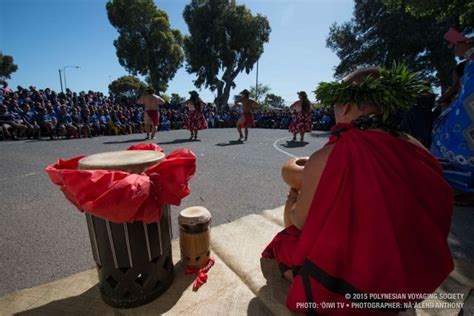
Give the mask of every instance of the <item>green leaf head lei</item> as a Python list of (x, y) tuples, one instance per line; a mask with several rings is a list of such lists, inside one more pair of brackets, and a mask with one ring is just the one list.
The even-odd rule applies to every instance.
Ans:
[(426, 82), (419, 78), (419, 74), (415, 72), (410, 72), (405, 65), (394, 63), (391, 68), (381, 67), (372, 69), (367, 69), (368, 75), (358, 80), (352, 79), (350, 74), (345, 80), (329, 82), (321, 82), (314, 92), (318, 101), (324, 105), (346, 104), (348, 103), (360, 105), (369, 103), (375, 105), (379, 110), (382, 123), (388, 125), (393, 125), (397, 115), (401, 111), (407, 110), (416, 102), (416, 98), (420, 95), (426, 94), (430, 89)]

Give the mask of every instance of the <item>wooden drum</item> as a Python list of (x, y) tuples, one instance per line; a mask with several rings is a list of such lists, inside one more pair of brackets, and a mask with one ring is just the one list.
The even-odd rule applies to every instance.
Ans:
[[(159, 222), (146, 224), (142, 222), (124, 223), (114, 223), (98, 217), (86, 214), (87, 223), (91, 242), (93, 256), (96, 263), (99, 279), (99, 286), (102, 298), (106, 303), (114, 307), (123, 308), (136, 307), (147, 303), (159, 296), (170, 286), (173, 279), (173, 265), (171, 247), (171, 241), (172, 237), (170, 209), (169, 205), (162, 205), (162, 216)], [(98, 169), (119, 170), (134, 173), (141, 173), (148, 167), (158, 163), (165, 157), (164, 153), (153, 151), (135, 150), (101, 153), (85, 157), (79, 161), (79, 168), (83, 170), (94, 170)]]
[(180, 213), (178, 219), (180, 230), (180, 239), (181, 259), (184, 265), (199, 269), (206, 265), (210, 256), (210, 229), (211, 213), (206, 208), (199, 206), (195, 206), (184, 209)]

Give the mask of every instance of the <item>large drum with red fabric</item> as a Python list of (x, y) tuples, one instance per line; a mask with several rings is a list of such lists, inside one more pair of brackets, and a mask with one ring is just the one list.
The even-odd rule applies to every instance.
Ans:
[[(140, 221), (117, 223), (86, 213), (87, 224), (91, 241), (92, 251), (98, 273), (102, 299), (111, 306), (121, 308), (131, 308), (146, 304), (162, 294), (170, 285), (173, 279), (173, 266), (171, 246), (172, 235), (170, 209), (169, 205), (162, 205), (160, 221), (148, 223)], [(162, 153), (157, 151), (143, 150), (130, 150), (104, 153), (88, 156), (79, 160), (79, 170), (113, 170), (139, 174), (149, 167), (160, 163), (166, 156)]]

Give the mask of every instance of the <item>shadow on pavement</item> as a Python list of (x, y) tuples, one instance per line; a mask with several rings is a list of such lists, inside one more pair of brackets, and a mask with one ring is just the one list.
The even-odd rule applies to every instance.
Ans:
[(172, 141), (164, 142), (159, 142), (158, 144), (162, 145), (169, 144), (177, 144), (191, 142), (201, 142), (201, 140), (199, 139), (196, 140), (192, 140), (188, 138), (184, 139), (176, 139)]
[(215, 145), (217, 146), (223, 147), (227, 146), (238, 145), (244, 144), (244, 142), (240, 140), (232, 140), (226, 143), (219, 143)]
[(147, 141), (147, 139), (143, 138), (135, 138), (137, 139), (132, 139), (120, 141), (110, 141), (102, 143), (107, 145), (110, 144), (118, 144), (131, 143), (136, 142)]
[[(68, 141), (72, 141), (81, 139), (85, 139), (83, 138), (72, 138), (74, 137), (69, 138), (63, 137), (58, 137), (51, 139), (49, 137), (45, 137), (43, 138), (33, 139), (29, 139), (23, 140), (25, 144), (26, 143), (43, 142), (48, 142), (63, 141), (67, 140)], [(15, 142), (17, 141), (12, 141)]]
[[(32, 308), (32, 309), (17, 313), (15, 315), (109, 315), (120, 315), (125, 314), (123, 309), (119, 309), (113, 308), (103, 302), (100, 296), (99, 284), (97, 284), (80, 295), (52, 301), (44, 305)], [(167, 312), (173, 308), (182, 296), (183, 293), (194, 280), (195, 275), (185, 275), (180, 261), (175, 265), (175, 277), (173, 282), (169, 289), (156, 299), (149, 303), (136, 308), (130, 309), (131, 314), (142, 315), (161, 315)], [(43, 299), (47, 299), (45, 296)]]
[(309, 144), (309, 142), (303, 141), (288, 141), (286, 142), (288, 143), (280, 145), (283, 147), (290, 148), (294, 148), (303, 147)]
[(318, 138), (322, 138), (329, 137), (331, 135), (330, 131), (319, 131), (317, 132), (312, 132), (309, 134), (313, 137)]

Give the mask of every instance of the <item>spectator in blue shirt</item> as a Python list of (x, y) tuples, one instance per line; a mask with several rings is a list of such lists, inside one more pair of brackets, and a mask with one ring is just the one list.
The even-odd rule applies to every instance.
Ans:
[(112, 111), (110, 116), (111, 128), (114, 135), (126, 134), (126, 128), (124, 124), (121, 121), (115, 110), (113, 111)]
[(77, 137), (78, 133), (77, 129), (73, 124), (71, 116), (69, 115), (67, 111), (67, 107), (65, 105), (61, 105), (63, 106), (60, 106), (60, 112), (57, 117), (58, 122), (57, 125), (57, 130), (59, 135), (65, 135), (68, 140), (71, 136), (73, 136)]
[(98, 118), (93, 111), (91, 114), (91, 111), (87, 108), (85, 108), (82, 112), (83, 125), (88, 127), (90, 132), (90, 135), (94, 137), (100, 135), (100, 128)]
[(135, 133), (141, 133), (143, 130), (143, 123), (144, 125), (143, 116), (143, 112), (140, 112), (137, 108), (132, 115), (131, 123), (133, 127)]
[(85, 138), (89, 137), (90, 133), (90, 129), (88, 125), (84, 123), (82, 118), (80, 114), (78, 113), (77, 108), (73, 107), (71, 111), (71, 114), (72, 124), (76, 129), (78, 133), (78, 137), (81, 138), (82, 135)]
[(23, 121), (23, 123), (27, 128), (26, 134), (28, 139), (32, 137), (36, 139), (40, 137), (40, 128), (35, 118), (36, 117), (36, 113), (30, 109), (30, 107), (28, 103), (24, 103), (22, 106), (22, 111), (20, 112), (20, 116)]
[(0, 125), (2, 129), (5, 138), (9, 138), (15, 140), (19, 137), (26, 132), (26, 126), (22, 124), (20, 120), (12, 113), (8, 111), (6, 106), (2, 104), (0, 107)]
[(102, 110), (102, 108), (99, 112), (98, 119), (99, 117), (99, 123), (102, 129), (103, 127), (107, 135), (111, 135), (111, 120), (109, 114), (107, 110)]
[(56, 117), (51, 115), (47, 113), (46, 109), (44, 107), (40, 107), (37, 114), (35, 118), (35, 120), (40, 127), (41, 133), (43, 135), (49, 135), (50, 139), (53, 139), (55, 134), (55, 127), (57, 123)]

